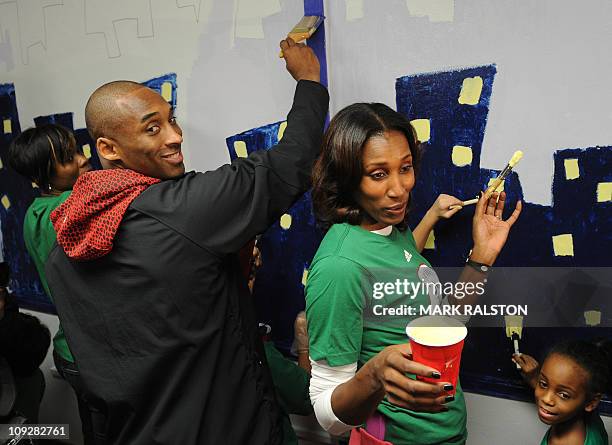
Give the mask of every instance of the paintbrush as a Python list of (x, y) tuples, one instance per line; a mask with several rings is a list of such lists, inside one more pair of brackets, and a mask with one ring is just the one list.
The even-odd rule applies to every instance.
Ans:
[[(523, 157), (523, 152), (519, 150), (516, 150), (511, 159), (506, 166), (502, 171), (499, 176), (497, 176), (485, 191), (483, 197), (485, 200), (490, 198), (490, 197), (503, 182), (508, 176), (516, 165)], [(478, 202), (478, 198), (462, 202), (461, 205), (457, 204), (449, 206), (449, 210), (452, 210), (458, 207), (462, 207), (468, 205), (474, 204)]]
[(479, 198), (475, 198), (470, 200), (464, 201), (460, 204), (451, 205), (451, 206), (447, 209), (452, 210), (456, 208), (461, 208), (465, 206), (475, 204), (478, 202)]
[[(304, 16), (294, 27), (287, 36), (291, 38), (294, 42), (299, 43), (311, 37), (316, 31), (323, 21), (325, 17), (319, 16)], [(279, 54), (280, 59), (284, 57), (282, 49)]]
[[(519, 346), (519, 340), (522, 334), (523, 316), (505, 316), (506, 332), (507, 337), (513, 341), (514, 352), (516, 355), (520, 355)], [(515, 362), (517, 369), (521, 369), (521, 366)]]
[(493, 181), (485, 191), (483, 196), (485, 200), (489, 199), (490, 197), (508, 176), (516, 165), (523, 157), (523, 151), (517, 150), (513, 155), (510, 161), (502, 171), (498, 177)]

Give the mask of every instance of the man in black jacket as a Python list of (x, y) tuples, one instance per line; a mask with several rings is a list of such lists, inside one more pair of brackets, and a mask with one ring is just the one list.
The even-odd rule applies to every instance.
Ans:
[(113, 82), (97, 89), (86, 106), (86, 121), (105, 169), (80, 176), (69, 199), (51, 215), (59, 239), (47, 262), (47, 276), (55, 304), (85, 385), (99, 403), (95, 408), (105, 414), (104, 427), (98, 433), (101, 443), (140, 445), (167, 444), (282, 444), (281, 420), (258, 332), (257, 321), (236, 254), (242, 246), (277, 220), (308, 188), (312, 163), (318, 154), (329, 99), (326, 89), (319, 84), (319, 62), (311, 50), (288, 39), (281, 42), (288, 70), (298, 82), (284, 137), (274, 149), (258, 151), (207, 173), (185, 173), (181, 151), (182, 135), (169, 104), (153, 91), (132, 82)]

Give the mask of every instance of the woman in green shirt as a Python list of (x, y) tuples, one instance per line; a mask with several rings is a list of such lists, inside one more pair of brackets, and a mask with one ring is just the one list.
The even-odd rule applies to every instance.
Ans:
[[(466, 409), (460, 385), (455, 388), (448, 381), (432, 384), (410, 378), (406, 374), (441, 378), (436, 370), (413, 361), (405, 330), (406, 323), (416, 316), (383, 316), (385, 308), (428, 306), (431, 300), (423, 290), (412, 295), (397, 291), (377, 296), (376, 290), (395, 288), (396, 279), (417, 284), (422, 270), (431, 267), (420, 253), (434, 224), (441, 218), (449, 217), (458, 210), (450, 211), (448, 206), (461, 203), (454, 197), (441, 195), (413, 232), (407, 227), (406, 216), (418, 166), (417, 142), (409, 120), (384, 104), (353, 104), (340, 111), (332, 120), (325, 135), (321, 154), (313, 170), (313, 203), (317, 219), (327, 231), (311, 265), (306, 287), (306, 304), (312, 373), (310, 393), (316, 415), (323, 428), (336, 435), (376, 418), (375, 438), (396, 444), (464, 444), (466, 439)], [(511, 226), (520, 214), (521, 202), (508, 220), (501, 219), (506, 197), (503, 193), (477, 202), (473, 224), (474, 249), (458, 281), (479, 284), (485, 280), (487, 267), (493, 264), (505, 243)], [(449, 304), (473, 304), (478, 296), (473, 294), (461, 299), (449, 296)]]
[[(24, 221), (24, 240), (28, 251), (33, 260), (46, 293), (51, 298), (45, 274), (45, 265), (48, 256), (56, 240), (56, 234), (50, 219), (50, 213), (67, 199), (78, 176), (92, 169), (89, 161), (77, 145), (72, 132), (61, 126), (53, 124), (47, 124), (39, 127), (27, 129), (11, 142), (8, 153), (10, 166), (19, 173), (35, 183), (40, 190), (40, 197), (35, 198), (27, 210)], [(69, 382), (76, 392), (86, 443), (90, 441), (91, 421), (85, 400), (85, 392), (82, 387), (79, 375), (60, 323), (58, 331), (53, 340), (55, 365), (59, 373)]]

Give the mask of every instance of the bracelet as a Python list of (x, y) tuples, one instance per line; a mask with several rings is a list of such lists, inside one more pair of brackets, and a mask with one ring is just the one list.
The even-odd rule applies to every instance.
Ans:
[(487, 274), (491, 271), (492, 267), (485, 264), (474, 261), (469, 258), (466, 261), (466, 266), (469, 266), (473, 268), (479, 272)]

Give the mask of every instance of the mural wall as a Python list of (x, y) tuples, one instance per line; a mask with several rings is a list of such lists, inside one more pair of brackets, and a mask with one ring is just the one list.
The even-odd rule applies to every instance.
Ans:
[[(449, 0), (333, 0), (325, 2), (327, 58), (332, 113), (356, 101), (385, 102), (411, 118), (424, 148), (422, 174), (413, 195), (413, 226), (439, 193), (450, 193), (469, 200), (494, 177), (516, 149), (525, 151), (525, 160), (505, 184), (511, 206), (520, 198), (527, 202), (498, 266), (569, 266), (610, 267), (612, 199), (612, 123), (608, 47), (612, 32), (612, 3), (602, 0), (585, 3), (536, 0), (517, 4), (500, 0), (464, 2)], [(290, 106), (294, 84), (278, 55), (278, 42), (314, 2), (297, 0), (178, 0), (174, 2), (79, 0), (0, 1), (0, 212), (5, 256), (14, 266), (12, 286), (32, 308), (50, 310), (25, 251), (18, 226), (36, 190), (4, 165), (7, 143), (24, 128), (52, 119), (74, 129), (80, 144), (96, 158), (84, 128), (83, 108), (88, 95), (99, 85), (113, 79), (154, 80), (162, 93), (164, 81), (172, 83), (171, 96), (185, 134), (184, 151), (188, 169), (207, 170), (257, 149), (271, 148), (283, 135), (283, 119)], [(276, 343), (287, 352), (292, 340), (292, 319), (303, 306), (303, 289), (307, 268), (321, 237), (312, 216), (310, 198), (306, 195), (261, 238), (263, 265), (255, 290), (262, 320), (272, 324)], [(481, 358), (479, 350), (501, 357), (511, 352), (502, 326), (494, 335), (475, 332), (467, 347), (463, 381), (467, 388), (509, 397), (526, 397), (509, 363)], [(426, 248), (427, 256), (435, 266), (459, 266), (469, 249), (470, 211), (460, 212), (451, 222), (437, 226)], [(610, 329), (612, 318), (609, 302), (583, 304), (577, 331), (547, 331), (547, 337), (525, 330), (525, 346), (539, 352), (564, 335), (587, 335), (585, 329)], [(164, 73), (176, 73), (174, 77), (158, 77)]]
[[(552, 207), (533, 203), (525, 195), (518, 175), (514, 172), (504, 183), (508, 206), (503, 217), (507, 218), (519, 199), (525, 201), (523, 212), (495, 266), (503, 272), (492, 275), (488, 303), (528, 304), (532, 316), (522, 320), (522, 349), (536, 356), (543, 354), (552, 344), (570, 336), (588, 338), (604, 336), (612, 338), (612, 305), (609, 300), (610, 234), (608, 230), (612, 209), (609, 188), (612, 184), (612, 146), (559, 150), (552, 154), (555, 164)], [(421, 173), (411, 196), (412, 202), (410, 225), (415, 227), (439, 194), (446, 193), (466, 199), (478, 195), (501, 171), (481, 167), (482, 146), (497, 68), (494, 64), (478, 67), (400, 77), (395, 81), (397, 110), (410, 118), (422, 147)], [(313, 216), (311, 199), (308, 193), (264, 235), (260, 244), (263, 258), (262, 277), (255, 287), (255, 298), (259, 301), (261, 318), (277, 328), (277, 344), (289, 349), (293, 317), (303, 306), (303, 290), (309, 264), (322, 237)], [(513, 345), (506, 336), (504, 316), (472, 318), (469, 338), (466, 343), (462, 368), (462, 385), (469, 391), (527, 400), (532, 398), (510, 360)], [(425, 255), (441, 274), (457, 271), (439, 268), (463, 265), (472, 245), (471, 234), (473, 207), (467, 207), (450, 220), (439, 224), (431, 234), (425, 247)], [(252, 151), (271, 148), (282, 136), (286, 122), (280, 122), (247, 131), (226, 139), (231, 158), (247, 156)], [(604, 401), (603, 410), (610, 413), (610, 402)]]

